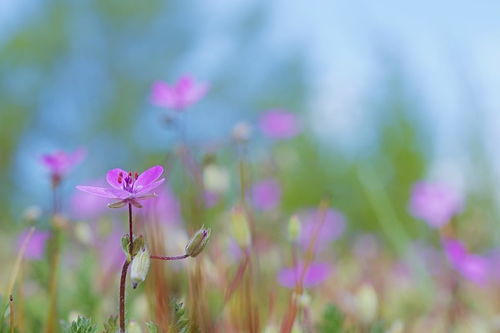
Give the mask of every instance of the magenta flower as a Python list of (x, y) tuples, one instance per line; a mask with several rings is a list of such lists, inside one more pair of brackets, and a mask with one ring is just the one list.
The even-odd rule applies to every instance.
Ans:
[(303, 274), (303, 287), (312, 287), (317, 285), (321, 283), (327, 279), (330, 274), (332, 270), (331, 266), (327, 263), (312, 263), (309, 265), (304, 274), (304, 267), (303, 263), (298, 263), (295, 267), (289, 268), (284, 268), (279, 271), (277, 275), (277, 279), (280, 284), (285, 287), (291, 288), (295, 288), (299, 282)]
[[(46, 243), (50, 236), (50, 233), (47, 231), (43, 231), (35, 230), (33, 233), (26, 246), (24, 254), (24, 258), (30, 260), (39, 260), (43, 258), (45, 251)], [(29, 233), (29, 231), (23, 231), (18, 238), (17, 245), (18, 249), (20, 249), (22, 245)]]
[(54, 186), (57, 186), (62, 179), (63, 176), (73, 167), (84, 159), (86, 154), (85, 150), (80, 148), (75, 151), (71, 153), (67, 153), (63, 151), (57, 151), (51, 154), (45, 154), (41, 156), (40, 161), (49, 171), (51, 175), (52, 181)]
[(162, 81), (158, 81), (153, 84), (151, 98), (151, 102), (155, 105), (179, 111), (181, 111), (200, 100), (208, 92), (209, 88), (208, 84), (196, 82), (194, 78), (188, 75), (185, 75), (180, 77), (175, 84), (171, 85)]
[(303, 221), (298, 241), (301, 246), (304, 250), (308, 249), (309, 245), (313, 239), (314, 235), (316, 235), (314, 246), (314, 251), (320, 251), (324, 249), (332, 242), (339, 238), (343, 234), (345, 227), (345, 218), (341, 213), (333, 209), (328, 209), (323, 213), (318, 209), (313, 209), (304, 214), (300, 214), (301, 220)]
[(443, 226), (453, 218), (457, 214), (461, 211), (463, 204), (462, 196), (457, 192), (451, 188), (443, 184), (424, 182), (418, 182), (413, 187), (411, 197), (409, 210), (414, 217), (424, 220), (428, 225), (434, 228), (439, 228)]
[(443, 239), (443, 247), (447, 258), (451, 266), (465, 278), (479, 285), (483, 285), (488, 282), (491, 275), (491, 268), (492, 263), (485, 257), (478, 255), (470, 254), (468, 250), (463, 243), (458, 240), (452, 239)]
[(138, 201), (156, 196), (150, 192), (159, 186), (164, 182), (165, 178), (159, 179), (163, 172), (163, 167), (159, 166), (153, 166), (139, 175), (137, 172), (127, 172), (118, 168), (108, 171), (106, 179), (111, 188), (106, 188), (90, 186), (77, 186), (76, 188), (82, 191), (101, 197), (117, 200), (119, 201), (107, 205), (111, 208), (119, 208), (129, 203), (140, 209), (142, 206)]
[(269, 111), (262, 115), (259, 122), (260, 128), (264, 135), (270, 138), (275, 139), (289, 139), (295, 137), (300, 132), (298, 122), (295, 114), (279, 109), (275, 109)]
[(267, 211), (271, 210), (275, 208), (279, 205), (281, 197), (281, 188), (279, 184), (276, 180), (272, 179), (266, 179), (258, 182), (253, 185), (251, 189), (251, 197), (254, 205), (256, 209), (263, 211)]

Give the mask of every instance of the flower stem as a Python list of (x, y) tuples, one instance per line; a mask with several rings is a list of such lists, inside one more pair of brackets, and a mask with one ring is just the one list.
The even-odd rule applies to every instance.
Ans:
[(125, 331), (125, 287), (127, 271), (129, 266), (129, 263), (126, 259), (123, 265), (121, 273), (120, 286), (120, 296), (119, 303), (120, 303), (119, 307), (120, 307), (119, 311), (120, 323), (119, 322), (120, 328), (120, 333), (124, 333)]
[[(125, 287), (127, 272), (130, 262), (126, 259), (122, 268), (120, 282), (119, 310), (119, 317), (120, 333), (125, 333)], [(132, 260), (133, 244), (133, 234), (132, 211), (132, 206), (129, 202), (128, 206), (129, 220), (129, 240), (130, 238), (129, 251), (130, 257)]]
[(165, 261), (174, 260), (179, 260), (184, 259), (189, 257), (189, 255), (185, 254), (184, 255), (174, 256), (159, 256), (151, 255), (150, 258), (152, 259), (167, 260)]

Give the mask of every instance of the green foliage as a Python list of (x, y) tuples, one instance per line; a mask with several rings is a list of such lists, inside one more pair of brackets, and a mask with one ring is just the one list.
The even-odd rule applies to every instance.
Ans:
[(104, 324), (104, 331), (103, 329), (102, 333), (115, 333), (118, 329), (118, 317), (116, 316), (110, 316), (106, 322)]
[(149, 333), (158, 333), (159, 331), (158, 332), (158, 327), (155, 323), (151, 322), (147, 322), (146, 325), (148, 329)]
[(370, 333), (383, 333), (387, 331), (384, 328), (384, 323), (380, 321), (379, 321), (374, 324), (373, 325), (370, 330)]
[(325, 333), (339, 333), (344, 332), (343, 327), (344, 321), (343, 314), (339, 311), (337, 307), (330, 303), (326, 308), (323, 314), (322, 320), (318, 328), (318, 332)]
[(92, 333), (96, 332), (97, 328), (97, 327), (91, 320), (91, 319), (85, 317), (79, 316), (77, 320), (72, 322), (71, 325), (64, 330), (65, 333)]
[(178, 302), (174, 300), (172, 304), (174, 323), (173, 327), (174, 331), (180, 333), (184, 333), (191, 332), (188, 318), (185, 310), (184, 303), (182, 302)]

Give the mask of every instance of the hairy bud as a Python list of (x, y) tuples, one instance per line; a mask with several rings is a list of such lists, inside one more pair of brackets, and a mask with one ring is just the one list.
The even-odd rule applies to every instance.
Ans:
[(132, 286), (134, 290), (139, 283), (143, 282), (145, 279), (149, 270), (150, 264), (150, 254), (147, 248), (143, 246), (139, 251), (132, 261), (131, 268), (131, 276)]
[(186, 254), (192, 257), (196, 257), (205, 247), (210, 237), (211, 231), (210, 229), (205, 229), (203, 225), (193, 236), (190, 240), (186, 246), (185, 250)]

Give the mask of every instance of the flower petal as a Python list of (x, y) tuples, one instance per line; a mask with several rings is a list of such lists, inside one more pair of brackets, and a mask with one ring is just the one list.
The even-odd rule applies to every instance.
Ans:
[(177, 98), (173, 88), (166, 83), (161, 81), (158, 81), (153, 84), (152, 91), (150, 99), (152, 104), (162, 107), (171, 108), (175, 107)]
[(128, 197), (129, 193), (122, 191), (114, 189), (98, 187), (90, 186), (76, 186), (77, 189), (84, 192), (98, 196), (108, 198), (114, 198), (123, 199), (127, 197)]
[(134, 186), (134, 192), (142, 191), (142, 188), (152, 183), (158, 179), (161, 175), (163, 172), (163, 167), (158, 165), (150, 168), (145, 171), (139, 175), (138, 179), (135, 181)]
[(121, 172), (123, 177), (127, 176), (127, 172), (119, 168), (115, 168), (107, 172), (106, 179), (109, 185), (110, 185), (114, 188), (119, 190), (123, 189), (123, 185), (118, 182), (118, 179)]
[(143, 196), (154, 189), (161, 185), (165, 180), (165, 178), (163, 178), (159, 180), (148, 185), (143, 187), (136, 192), (135, 193), (135, 197)]

